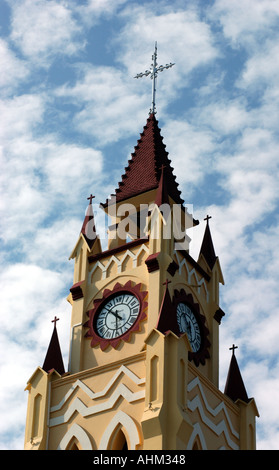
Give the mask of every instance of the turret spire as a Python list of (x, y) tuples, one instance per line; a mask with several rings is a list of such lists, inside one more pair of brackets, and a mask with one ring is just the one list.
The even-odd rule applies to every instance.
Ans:
[(42, 369), (47, 372), (53, 369), (57, 371), (61, 375), (65, 373), (62, 355), (57, 332), (56, 323), (60, 319), (56, 317), (51, 321), (54, 323), (54, 327), (52, 335), (46, 355)]
[(81, 230), (81, 232), (86, 240), (87, 243), (90, 249), (91, 249), (96, 239), (96, 230), (95, 225), (93, 208), (92, 203), (92, 199), (96, 197), (91, 194), (90, 195), (87, 199), (89, 200), (89, 204), (86, 213), (84, 221)]
[(235, 355), (235, 349), (238, 347), (234, 345), (229, 349), (232, 350), (232, 355), (229, 369), (226, 383), (224, 393), (228, 396), (234, 401), (241, 398), (244, 402), (248, 402), (249, 400), (245, 387)]
[(159, 313), (158, 318), (156, 329), (164, 334), (165, 334), (169, 331), (171, 331), (177, 335), (179, 335), (179, 329), (177, 323), (176, 316), (176, 312), (173, 306), (170, 295), (169, 291), (168, 286), (171, 281), (167, 280), (162, 284), (166, 286), (161, 305)]
[(209, 226), (209, 219), (213, 217), (207, 215), (204, 220), (206, 221), (206, 226), (204, 235), (200, 251), (200, 255), (202, 254), (204, 257), (210, 269), (212, 269), (216, 261), (217, 257), (215, 253), (215, 251), (213, 243)]

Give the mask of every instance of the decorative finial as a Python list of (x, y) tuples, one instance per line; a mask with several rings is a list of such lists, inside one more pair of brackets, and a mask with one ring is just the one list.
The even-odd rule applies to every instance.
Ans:
[(146, 70), (144, 73), (140, 73), (135, 76), (134, 78), (140, 78), (144, 76), (149, 76), (149, 74), (152, 81), (152, 103), (150, 111), (150, 114), (156, 114), (155, 96), (156, 94), (156, 80), (158, 73), (175, 65), (174, 63), (170, 63), (165, 65), (165, 66), (162, 65), (158, 66), (157, 61), (157, 42), (155, 42), (155, 49), (154, 53), (152, 57), (153, 62), (152, 62), (150, 70)]
[(59, 318), (57, 318), (56, 315), (52, 321), (54, 323), (54, 327), (56, 327), (56, 322), (59, 321)]
[(209, 219), (210, 219), (213, 217), (208, 215), (203, 219), (208, 222), (206, 223), (208, 224)]
[(89, 200), (89, 204), (92, 204), (92, 199), (96, 197), (91, 194), (87, 199)]
[(238, 346), (236, 346), (233, 344), (231, 348), (228, 349), (231, 350), (232, 350), (232, 355), (235, 355), (234, 351), (236, 351), (234, 350), (238, 348)]

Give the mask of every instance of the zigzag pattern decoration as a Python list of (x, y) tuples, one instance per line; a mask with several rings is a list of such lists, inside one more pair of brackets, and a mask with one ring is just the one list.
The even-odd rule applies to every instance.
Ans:
[(185, 266), (187, 274), (187, 282), (189, 285), (194, 284), (198, 289), (198, 293), (200, 293), (201, 286), (205, 289), (205, 293), (207, 302), (209, 301), (209, 292), (206, 285), (205, 279), (202, 277), (199, 279), (197, 274), (195, 268), (193, 268), (189, 269), (188, 263), (184, 257), (181, 261), (177, 253), (178, 252), (174, 251), (174, 255), (176, 259), (176, 261), (179, 267), (179, 274), (181, 274), (183, 266)]
[(145, 398), (145, 391), (135, 392), (131, 392), (124, 384), (120, 384), (110, 398), (104, 403), (99, 404), (88, 407), (78, 398), (75, 399), (65, 413), (61, 416), (54, 418), (50, 419), (49, 424), (50, 427), (67, 422), (75, 412), (77, 412), (84, 417), (92, 415), (113, 408), (116, 402), (121, 396), (125, 399), (130, 403)]
[[(224, 402), (221, 402), (213, 409), (209, 404), (204, 393), (203, 388), (200, 381), (198, 376), (189, 383), (187, 389), (189, 393), (192, 390), (197, 386), (199, 390), (202, 397), (203, 404), (198, 393), (193, 399), (188, 401), (188, 408), (193, 411), (198, 408), (203, 423), (207, 425), (215, 434), (219, 436), (224, 433), (227, 442), (230, 447), (235, 450), (239, 450), (239, 446), (230, 438), (229, 432), (239, 440), (239, 433), (234, 429), (228, 412)], [(223, 411), (225, 415), (228, 425), (228, 426), (223, 418), (217, 425), (212, 421), (205, 412), (205, 410), (214, 417)], [(227, 430), (229, 425), (229, 431)]]
[(121, 273), (123, 264), (128, 256), (129, 257), (133, 260), (133, 267), (137, 266), (138, 259), (140, 255), (143, 251), (147, 253), (148, 255), (149, 249), (144, 245), (142, 245), (139, 250), (135, 253), (133, 253), (129, 250), (128, 249), (120, 259), (113, 255), (110, 257), (106, 265), (105, 265), (99, 261), (96, 262), (96, 263), (88, 274), (88, 282), (90, 285), (92, 278), (92, 276), (97, 268), (99, 267), (101, 269), (102, 273), (102, 279), (106, 279), (107, 275), (107, 272), (112, 263), (115, 263), (117, 266), (117, 273)]
[[(120, 396), (121, 396), (129, 402), (136, 401), (145, 398), (145, 389), (137, 392), (133, 392), (124, 384), (119, 384), (111, 396), (106, 402), (88, 407), (78, 398), (75, 398), (63, 415), (50, 419), (49, 424), (50, 427), (67, 422), (76, 410), (79, 413), (83, 416), (87, 416), (101, 412), (112, 408)], [(85, 385), (81, 380), (77, 380), (72, 386), (65, 396), (58, 405), (51, 407), (50, 412), (59, 411), (65, 403), (72, 395), (77, 388), (81, 389), (93, 400), (97, 398), (104, 397), (114, 384), (120, 375), (123, 374), (129, 377), (137, 385), (141, 385), (145, 383), (145, 378), (140, 379), (136, 374), (129, 370), (126, 366), (122, 365), (117, 371), (101, 392), (95, 392)]]

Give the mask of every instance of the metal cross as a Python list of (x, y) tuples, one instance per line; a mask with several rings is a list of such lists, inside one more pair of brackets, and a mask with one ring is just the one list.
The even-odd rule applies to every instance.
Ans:
[(152, 57), (153, 62), (152, 62), (150, 70), (146, 70), (144, 73), (140, 73), (135, 76), (134, 78), (140, 78), (144, 76), (149, 76), (149, 74), (152, 81), (152, 103), (150, 111), (150, 114), (155, 114), (156, 112), (155, 98), (156, 92), (156, 80), (158, 73), (175, 65), (174, 63), (170, 63), (165, 65), (165, 66), (162, 65), (158, 66), (157, 61), (157, 42), (155, 42), (155, 49), (154, 53)]
[(56, 322), (60, 319), (55, 316), (53, 320), (51, 321), (54, 322), (54, 326), (56, 327)]
[(89, 204), (92, 204), (92, 199), (96, 197), (91, 194), (87, 199), (90, 201)]
[(163, 282), (163, 285), (166, 285), (166, 288), (168, 288), (168, 284), (169, 284), (172, 282), (169, 280), (167, 278), (165, 282)]
[(203, 219), (207, 221), (208, 224), (209, 219), (210, 219), (213, 217), (208, 215)]
[(238, 348), (238, 346), (236, 346), (233, 344), (231, 348), (228, 349), (231, 350), (232, 350), (232, 354), (234, 355), (234, 350)]

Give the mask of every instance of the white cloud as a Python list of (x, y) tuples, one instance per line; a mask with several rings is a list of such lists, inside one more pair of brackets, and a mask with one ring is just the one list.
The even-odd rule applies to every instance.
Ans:
[[(99, 184), (102, 166), (102, 154), (92, 149), (58, 143), (53, 140), (50, 142), (38, 141), (26, 143), (24, 140), (17, 143), (26, 150), (33, 147), (33, 152), (26, 161), (22, 162), (25, 153), (8, 153), (5, 163), (6, 167), (6, 173), (2, 178), (1, 185), (5, 194), (6, 203), (2, 209), (2, 215), (7, 222), (2, 227), (2, 236), (6, 242), (14, 243), (25, 235), (33, 236), (40, 226), (44, 225), (47, 218), (51, 216), (59, 219), (62, 223), (71, 206), (73, 215), (76, 210), (75, 202), (82, 197), (86, 206), (86, 198)], [(84, 208), (82, 206), (80, 214), (82, 218)], [(93, 183), (91, 174), (96, 175)]]
[(45, 158), (41, 163), (42, 168), (47, 178), (47, 187), (52, 193), (56, 195), (60, 194), (67, 198), (68, 202), (72, 202), (83, 187), (88, 187), (92, 180), (92, 173), (95, 177), (95, 185), (99, 178), (102, 170), (103, 157), (101, 152), (92, 148), (87, 148), (75, 145), (67, 144), (60, 144), (52, 140), (49, 142), (42, 142), (42, 148)]
[(79, 13), (83, 21), (87, 24), (93, 24), (98, 21), (101, 16), (105, 16), (106, 17), (116, 13), (116, 12), (119, 7), (127, 2), (127, 0), (114, 0), (113, 2), (110, 0), (88, 0), (85, 4), (76, 6), (75, 1), (76, 0), (72, 0), (72, 8), (76, 9)]
[(12, 98), (0, 101), (0, 114), (1, 118), (0, 135), (2, 143), (8, 141), (9, 145), (13, 144), (18, 136), (22, 136), (26, 137), (42, 120), (45, 107), (45, 100), (43, 95), (29, 94), (23, 94)]
[[(33, 131), (38, 124), (42, 122), (44, 108), (44, 104), (41, 97), (34, 95), (21, 95), (8, 100), (4, 100), (0, 102), (0, 119), (1, 123), (0, 127), (1, 145), (2, 143), (1, 154), (2, 165), (5, 169), (0, 178), (1, 191), (5, 198), (2, 208), (3, 209), (2, 216), (7, 221), (1, 228), (2, 235), (4, 239), (14, 238), (18, 240), (23, 234), (27, 226), (32, 228), (32, 223), (39, 215), (38, 211), (39, 207), (43, 205), (44, 201), (39, 184), (39, 179), (34, 173), (38, 159), (38, 147), (37, 143), (33, 141), (32, 136)], [(33, 224), (34, 229), (37, 224)]]
[(278, 24), (279, 16), (279, 6), (277, 1), (271, 0), (234, 0), (233, 2), (229, 0), (215, 0), (213, 7), (208, 11), (211, 18), (212, 17), (220, 23), (223, 27), (224, 35), (231, 39), (233, 45), (243, 44), (251, 47), (252, 46), (260, 43), (263, 37), (263, 33), (268, 34)]
[(2, 326), (17, 338), (20, 331), (25, 330), (25, 336), (21, 341), (26, 342), (27, 338), (33, 335), (31, 326), (32, 322), (40, 321), (40, 316), (47, 310), (46, 306), (51, 304), (57, 297), (63, 288), (63, 277), (57, 273), (46, 269), (43, 269), (36, 265), (14, 264), (6, 269), (1, 276), (1, 282), (3, 287), (2, 308), (3, 313), (2, 322)]
[(277, 35), (277, 41), (269, 40), (250, 57), (247, 61), (241, 77), (238, 83), (239, 86), (250, 86), (263, 85), (263, 84), (269, 88), (278, 84), (279, 67), (277, 57), (278, 59), (279, 49), (278, 41), (279, 37)]
[[(212, 166), (212, 154), (216, 147), (215, 136), (210, 129), (204, 128), (198, 128), (194, 125), (181, 120), (170, 120), (162, 127), (162, 132), (174, 169), (174, 174), (177, 174), (177, 182), (186, 188), (185, 194), (188, 198), (192, 196), (192, 186), (197, 187), (202, 181), (206, 174), (211, 172)], [(186, 203), (192, 203), (192, 200), (187, 200)], [(183, 167), (183, 172), (178, 169)], [(179, 171), (179, 175), (176, 173)]]
[(22, 251), (25, 255), (27, 261), (35, 265), (40, 265), (41, 267), (46, 269), (52, 266), (64, 271), (71, 279), (72, 275), (73, 266), (68, 260), (70, 253), (74, 247), (81, 229), (82, 219), (82, 209), (80, 212), (80, 219), (72, 218), (62, 213), (58, 219), (45, 227), (39, 227), (34, 233), (32, 239), (32, 249), (30, 249), (30, 239), (23, 239), (21, 247)]
[[(135, 128), (140, 116), (143, 112), (143, 104), (140, 99), (135, 90), (135, 84), (132, 78), (127, 78), (124, 73), (117, 69), (112, 67), (99, 67), (85, 66), (80, 65), (80, 73), (83, 77), (73, 86), (65, 85), (56, 90), (56, 96), (77, 104), (79, 108), (74, 117), (74, 123), (80, 131), (92, 135), (99, 146), (105, 146), (109, 143), (135, 132)], [(145, 99), (147, 110), (148, 103)]]
[[(175, 62), (177, 64), (171, 70), (159, 75), (160, 116), (169, 101), (175, 96), (179, 87), (184, 85), (190, 72), (196, 68), (210, 62), (217, 57), (219, 51), (215, 48), (209, 25), (199, 20), (197, 12), (193, 9), (171, 13), (171, 8), (163, 8), (162, 14), (157, 14), (148, 7), (129, 4), (120, 14), (120, 19), (129, 19), (125, 26), (114, 38), (114, 44), (118, 44), (117, 55), (119, 67), (91, 66), (87, 64), (79, 64), (79, 78), (74, 85), (65, 84), (56, 90), (56, 96), (68, 102), (74, 103), (77, 107), (74, 121), (79, 130), (94, 136), (100, 146), (134, 134), (137, 123), (145, 119), (151, 103), (151, 82), (150, 78), (135, 80), (134, 76), (139, 72), (147, 69), (150, 62), (155, 40), (158, 40), (158, 62), (163, 63)], [(150, 91), (146, 93), (147, 86)], [(135, 50), (137, 52), (135, 61)], [(170, 46), (175, 43), (175, 47)], [(167, 74), (167, 79), (163, 78)]]
[[(70, 327), (70, 306), (65, 300), (67, 289), (67, 275), (34, 264), (16, 263), (14, 265), (6, 267), (5, 272), (1, 272), (0, 278), (3, 289), (1, 306), (2, 310), (2, 326), (0, 336), (0, 370), (1, 376), (9, 379), (3, 381), (0, 393), (0, 410), (1, 414), (0, 435), (2, 449), (23, 449), (23, 434), (26, 416), (28, 392), (24, 392), (24, 388), (27, 381), (37, 367), (42, 366), (53, 329), (51, 321), (55, 315), (60, 319), (58, 326), (59, 336), (65, 368), (67, 368), (66, 356), (67, 358)], [(13, 406), (9, 406), (12, 402)]]
[(47, 107), (47, 100), (44, 94), (39, 95), (22, 95), (0, 102), (1, 124), (0, 134), (2, 143), (1, 156), (2, 164), (5, 169), (0, 178), (0, 185), (5, 198), (2, 202), (2, 216), (7, 222), (1, 226), (1, 234), (6, 242), (15, 241), (27, 234), (34, 234), (38, 227), (45, 222), (45, 218), (55, 214), (58, 203), (64, 219), (65, 205), (71, 206), (83, 191), (85, 199), (90, 192), (93, 173), (97, 186), (102, 171), (103, 157), (101, 152), (88, 147), (71, 144), (61, 143), (58, 136), (53, 134), (41, 136), (38, 128), (44, 120)]
[[(2, 64), (0, 78), (0, 87), (5, 94), (7, 94), (13, 90), (15, 86), (16, 86), (23, 82), (29, 75), (30, 71), (25, 61), (20, 60), (10, 48), (8, 44), (5, 40), (0, 38), (0, 63)], [(5, 91), (3, 90), (5, 86)]]
[[(178, 74), (186, 74), (197, 66), (208, 63), (217, 57), (219, 51), (215, 48), (213, 37), (211, 33), (210, 28), (205, 22), (201, 21), (194, 7), (190, 7), (186, 10), (178, 9), (176, 12), (174, 7), (159, 8), (157, 12), (153, 5), (149, 7), (134, 5), (129, 5), (122, 14), (129, 20), (119, 35), (118, 40), (120, 47), (118, 59), (126, 65), (127, 69), (132, 71), (133, 74), (145, 70), (148, 66), (150, 54), (150, 47), (154, 47), (154, 42), (158, 41), (158, 50), (160, 63), (176, 62), (176, 69)], [(135, 61), (135, 49), (138, 53)], [(167, 80), (171, 80), (171, 74)]]
[(46, 1), (40, 0), (22, 0), (10, 3), (12, 10), (12, 29), (11, 38), (13, 41), (22, 52), (24, 56), (36, 63), (45, 66), (49, 66), (49, 59), (54, 55), (72, 55), (77, 53), (85, 46), (84, 42), (78, 37), (81, 31), (81, 27), (74, 18), (66, 2), (57, 2), (53, 0)]
[(112, 2), (108, 0), (91, 0), (81, 3), (74, 0), (65, 1), (49, 0), (7, 0), (10, 5), (12, 13), (12, 22), (11, 20), (12, 31), (10, 37), (13, 42), (27, 59), (32, 62), (33, 66), (49, 67), (53, 60), (60, 56), (78, 56), (85, 48), (87, 44), (86, 36), (87, 28), (90, 28), (99, 22), (101, 17), (110, 17), (126, 0), (115, 0)]
[(194, 112), (196, 120), (200, 125), (203, 123), (211, 128), (220, 136), (236, 133), (243, 130), (250, 121), (251, 117), (247, 111), (247, 106), (244, 99), (237, 99), (231, 100), (225, 99), (219, 100), (215, 98), (214, 102), (199, 108)]

